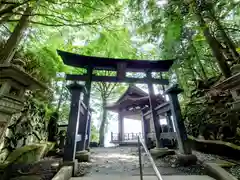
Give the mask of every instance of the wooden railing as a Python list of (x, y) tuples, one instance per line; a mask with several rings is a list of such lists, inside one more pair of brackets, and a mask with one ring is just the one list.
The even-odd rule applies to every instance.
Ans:
[(111, 141), (112, 143), (116, 143), (126, 141), (134, 141), (134, 139), (137, 143), (138, 136), (142, 137), (142, 133), (124, 133), (122, 140), (120, 137), (120, 133), (115, 133), (111, 132)]
[[(124, 132), (123, 139), (120, 138), (120, 134), (119, 133), (115, 133), (111, 132), (111, 142), (114, 143), (122, 142), (127, 141), (132, 141), (136, 140), (136, 142), (139, 135), (142, 139), (143, 137), (142, 133), (125, 133)], [(161, 133), (160, 137), (162, 140), (167, 139), (172, 141), (176, 140), (176, 132), (165, 132)], [(155, 133), (148, 133), (148, 137), (152, 139), (153, 140), (155, 140)]]

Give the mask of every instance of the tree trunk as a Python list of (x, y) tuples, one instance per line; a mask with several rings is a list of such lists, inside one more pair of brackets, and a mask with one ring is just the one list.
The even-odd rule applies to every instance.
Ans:
[(16, 47), (17, 47), (22, 37), (24, 31), (28, 25), (28, 19), (30, 14), (32, 10), (33, 9), (29, 6), (28, 5), (24, 13), (19, 21), (19, 22), (15, 28), (13, 32), (9, 38), (4, 46), (4, 47), (0, 53), (0, 64), (3, 63), (10, 63), (16, 51)]
[(202, 73), (204, 80), (207, 80), (208, 79), (205, 71), (199, 56), (198, 53), (198, 52), (191, 39), (191, 45), (194, 51), (197, 61), (202, 72)]
[(107, 120), (107, 116), (106, 103), (107, 103), (106, 100), (107, 102), (106, 98), (102, 98), (102, 119), (99, 131), (99, 145), (102, 147), (104, 147), (105, 133), (105, 128)]
[(196, 11), (196, 15), (198, 19), (199, 25), (202, 27), (204, 35), (211, 49), (214, 56), (216, 57), (219, 67), (225, 78), (227, 78), (231, 76), (231, 73), (230, 68), (229, 68), (225, 58), (222, 53), (219, 44), (216, 39), (212, 36), (209, 29), (206, 25), (205, 21), (202, 16), (201, 11), (200, 13), (197, 9)]

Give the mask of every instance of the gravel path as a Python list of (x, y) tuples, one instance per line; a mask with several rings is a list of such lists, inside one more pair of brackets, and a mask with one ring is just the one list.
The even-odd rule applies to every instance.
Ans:
[[(126, 175), (139, 176), (140, 172), (139, 171), (139, 160), (138, 155), (137, 148), (133, 147), (115, 147), (113, 148), (98, 148), (92, 149), (91, 159), (91, 163), (83, 163), (79, 164), (80, 171), (79, 176), (85, 174), (85, 176), (96, 175), (122, 175)], [(172, 165), (167, 158), (163, 158), (165, 159), (160, 159), (156, 160), (156, 164), (159, 170), (162, 175), (174, 175), (193, 174), (195, 175), (202, 174), (201, 167), (197, 165), (193, 167), (182, 168), (178, 167), (172, 167)], [(143, 175), (153, 176), (156, 175), (149, 160), (148, 159), (147, 155), (143, 153), (142, 157), (143, 169)]]

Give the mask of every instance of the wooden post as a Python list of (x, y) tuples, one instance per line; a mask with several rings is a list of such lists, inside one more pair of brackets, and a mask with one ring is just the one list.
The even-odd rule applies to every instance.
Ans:
[[(79, 121), (78, 134), (81, 135), (82, 139), (81, 137), (81, 141), (77, 142), (77, 144), (76, 151), (79, 152), (77, 151), (81, 151), (85, 150), (86, 136), (86, 132), (87, 120), (86, 118), (88, 114), (88, 111), (86, 107), (85, 108), (83, 107), (81, 107), (85, 109), (83, 111), (82, 110), (83, 114), (81, 113), (79, 119)], [(84, 106), (83, 104), (80, 106)]]
[(70, 85), (69, 84), (68, 88), (71, 94), (71, 106), (70, 110), (69, 119), (67, 130), (67, 135), (66, 142), (64, 150), (64, 155), (63, 160), (66, 161), (74, 161), (75, 157), (76, 149), (76, 143), (78, 139), (76, 138), (78, 137), (77, 135), (79, 124), (80, 113), (81, 103), (80, 97), (82, 92), (83, 92), (84, 87), (81, 85), (75, 83)]
[(149, 120), (144, 118), (143, 113), (142, 114), (142, 118), (143, 130), (143, 134), (142, 132), (145, 142), (146, 146), (148, 143), (148, 134), (150, 130), (150, 124)]
[(92, 111), (89, 107), (88, 110), (88, 114), (87, 129), (87, 134), (86, 132), (87, 136), (86, 145), (85, 144), (86, 149), (89, 148), (90, 141), (91, 137), (91, 123)]
[(155, 98), (154, 92), (153, 85), (151, 81), (152, 78), (151, 71), (147, 71), (146, 73), (148, 82), (147, 83), (148, 85), (149, 95), (150, 109), (152, 117), (151, 119), (153, 122), (155, 131), (156, 141), (156, 148), (161, 148), (163, 147), (162, 143), (160, 139), (160, 135), (162, 131), (161, 128), (158, 116), (154, 108), (156, 107), (155, 101), (152, 100)]
[[(87, 94), (84, 98), (84, 102), (89, 112), (90, 110), (91, 112), (90, 106), (89, 108), (90, 98), (91, 91), (92, 77), (93, 70), (92, 66), (89, 65), (87, 69), (87, 79), (85, 85), (86, 89), (88, 93)], [(87, 135), (88, 137), (86, 141), (86, 148), (89, 148), (91, 133), (91, 115), (90, 113), (90, 117), (89, 114), (88, 114), (86, 118), (87, 120)]]
[(170, 130), (169, 132), (174, 132), (174, 129), (171, 117), (171, 113), (169, 110), (166, 114), (166, 118), (168, 126)]
[(123, 115), (122, 110), (119, 110), (118, 115), (118, 122), (119, 136), (119, 140), (118, 138), (119, 142), (123, 142), (124, 140), (124, 119)]
[(125, 78), (126, 74), (126, 65), (128, 64), (124, 63), (118, 63), (117, 66), (117, 77), (120, 81), (121, 78), (121, 80)]
[(173, 118), (174, 125), (176, 129), (176, 131), (178, 143), (180, 153), (185, 154), (191, 154), (191, 150), (189, 146), (187, 144), (187, 135), (183, 120), (182, 121), (181, 115), (181, 111), (178, 99), (178, 94), (182, 92), (183, 90), (177, 87), (179, 86), (176, 84), (168, 89), (166, 92), (168, 94), (170, 101), (171, 110)]

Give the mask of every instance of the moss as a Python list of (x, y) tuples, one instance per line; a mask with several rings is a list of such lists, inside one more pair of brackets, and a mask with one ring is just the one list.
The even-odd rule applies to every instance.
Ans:
[(42, 144), (37, 144), (27, 145), (19, 148), (10, 153), (5, 162), (3, 163), (6, 164), (10, 164), (15, 163), (13, 164), (19, 163), (23, 163), (25, 164), (34, 162), (38, 161), (45, 155), (48, 150), (48, 146), (47, 143), (40, 143)]
[(227, 162), (219, 162), (217, 163), (220, 167), (225, 168), (230, 168), (234, 166), (236, 166), (236, 164), (229, 162), (225, 161)]
[(236, 159), (240, 160), (239, 154), (240, 152), (240, 146), (227, 142), (214, 140), (207, 140), (197, 139), (191, 136), (188, 136), (188, 138), (191, 144), (192, 148), (198, 151), (206, 153), (214, 154), (227, 157), (229, 158)]
[(46, 147), (45, 156), (50, 150), (51, 152), (54, 148), (56, 143), (50, 142), (46, 142), (47, 148)]
[(6, 163), (12, 163), (20, 158), (21, 158), (22, 155), (28, 154), (32, 152), (33, 151), (34, 151), (39, 148), (39, 146), (33, 145), (28, 145), (26, 146), (25, 146), (18, 148), (9, 154), (5, 162)]
[(234, 144), (229, 142), (227, 142), (216, 140), (206, 140), (194, 138), (193, 136), (188, 135), (188, 139), (193, 140), (198, 142), (207, 143), (213, 144), (224, 145), (232, 148), (236, 150), (240, 150), (240, 146)]

